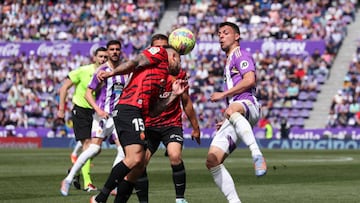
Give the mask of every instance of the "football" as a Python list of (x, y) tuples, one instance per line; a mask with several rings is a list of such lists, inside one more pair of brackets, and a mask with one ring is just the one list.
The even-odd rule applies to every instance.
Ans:
[(169, 45), (175, 48), (180, 55), (185, 55), (191, 52), (195, 46), (196, 41), (195, 36), (192, 31), (187, 28), (182, 27), (184, 28), (179, 28), (172, 31), (169, 36)]

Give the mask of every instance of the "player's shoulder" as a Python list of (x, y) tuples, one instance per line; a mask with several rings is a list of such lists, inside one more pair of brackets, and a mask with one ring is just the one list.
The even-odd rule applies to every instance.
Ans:
[(166, 49), (162, 47), (156, 46), (152, 46), (148, 48), (143, 51), (151, 54), (154, 55), (158, 54), (162, 54), (166, 53)]
[(248, 51), (245, 49), (239, 47), (235, 50), (238, 57), (250, 57), (251, 59), (252, 55), (249, 51)]

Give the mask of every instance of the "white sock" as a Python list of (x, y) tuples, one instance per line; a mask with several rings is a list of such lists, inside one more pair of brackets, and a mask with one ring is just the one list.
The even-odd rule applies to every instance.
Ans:
[(255, 138), (252, 127), (246, 118), (238, 112), (236, 112), (231, 115), (229, 119), (230, 123), (234, 126), (236, 134), (240, 136), (243, 141), (249, 148), (253, 157), (257, 156), (258, 155), (262, 155), (262, 154), (255, 139)]
[(73, 165), (69, 173), (65, 179), (65, 180), (69, 182), (73, 180), (74, 177), (81, 168), (85, 163), (87, 160), (95, 156), (100, 150), (100, 146), (99, 146), (95, 144), (90, 144), (88, 148), (80, 154), (80, 155), (77, 160)]
[(118, 146), (117, 149), (117, 155), (113, 163), (113, 164), (112, 168), (113, 167), (117, 164), (121, 162), (125, 157), (125, 155), (122, 147), (120, 146)]
[(241, 202), (236, 191), (234, 182), (230, 174), (223, 164), (221, 164), (217, 166), (210, 169), (211, 174), (212, 174), (214, 181), (219, 188), (225, 196), (227, 199), (229, 203), (239, 203)]
[(82, 145), (81, 141), (77, 141), (77, 142), (72, 152), (73, 155), (78, 155), (79, 151), (82, 149)]

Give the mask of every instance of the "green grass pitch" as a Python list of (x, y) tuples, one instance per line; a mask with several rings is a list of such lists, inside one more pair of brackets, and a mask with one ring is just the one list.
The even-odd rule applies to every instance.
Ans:
[[(268, 174), (260, 179), (255, 177), (249, 151), (245, 149), (238, 149), (228, 158), (225, 164), (233, 177), (239, 194), (243, 203), (303, 203), (353, 203), (360, 202), (360, 152), (355, 150), (335, 151), (305, 150), (301, 151), (289, 150), (263, 150), (268, 166)], [(65, 176), (70, 163), (69, 154), (71, 149), (0, 149), (0, 202), (19, 203), (29, 202), (34, 203), (88, 202), (91, 194), (71, 188), (69, 196), (65, 197), (61, 196), (59, 190), (61, 181)], [(227, 203), (226, 199), (217, 188), (205, 166), (205, 161), (207, 149), (185, 149), (183, 154), (187, 175), (187, 183), (186, 198), (191, 203)], [(150, 202), (157, 203), (170, 203), (175, 202), (175, 197), (169, 161), (164, 155), (164, 150), (160, 149), (153, 158), (148, 168), (148, 172), (150, 183)], [(92, 171), (93, 182), (96, 186), (101, 187), (107, 177), (115, 155), (115, 149), (107, 149), (94, 159)], [(133, 203), (138, 202), (134, 194), (128, 202)], [(108, 202), (113, 202), (113, 197), (110, 197)]]

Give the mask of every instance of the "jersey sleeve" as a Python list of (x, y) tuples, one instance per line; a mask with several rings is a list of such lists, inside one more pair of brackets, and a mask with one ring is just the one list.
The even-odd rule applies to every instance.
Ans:
[(237, 63), (239, 72), (240, 70), (241, 75), (243, 75), (247, 73), (248, 72), (255, 72), (255, 65), (254, 61), (252, 57), (248, 55), (244, 55), (244, 56), (238, 58)]
[(79, 83), (81, 79), (80, 80), (82, 73), (83, 75), (84, 70), (83, 66), (81, 67), (80, 67), (70, 72), (69, 72), (68, 76), (71, 81), (75, 84), (78, 84)]
[(150, 61), (150, 65), (153, 65), (158, 64), (165, 60), (168, 60), (167, 52), (165, 48), (159, 47), (151, 47), (149, 48), (144, 50), (143, 53), (148, 59)]
[(93, 90), (95, 90), (98, 86), (100, 83), (100, 82), (97, 78), (97, 73), (99, 70), (103, 70), (105, 69), (104, 67), (100, 67), (98, 71), (94, 73), (88, 85), (88, 89), (89, 88)]

